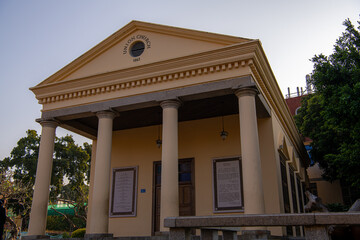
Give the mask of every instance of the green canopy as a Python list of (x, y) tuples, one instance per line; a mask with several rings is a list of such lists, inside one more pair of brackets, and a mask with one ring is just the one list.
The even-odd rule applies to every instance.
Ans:
[[(57, 213), (60, 212), (64, 214), (70, 215), (74, 215), (75, 214), (74, 207), (67, 204), (58, 204), (56, 205), (49, 205), (48, 208), (48, 216), (60, 216), (61, 214)], [(57, 210), (58, 212), (56, 212)]]

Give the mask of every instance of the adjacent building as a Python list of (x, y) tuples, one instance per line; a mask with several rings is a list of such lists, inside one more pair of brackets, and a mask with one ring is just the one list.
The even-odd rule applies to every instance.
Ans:
[[(319, 163), (312, 161), (307, 171), (309, 178), (309, 189), (312, 193), (321, 198), (323, 204), (329, 204), (338, 203), (343, 204), (346, 206), (351, 206), (356, 200), (359, 196), (359, 191), (347, 185), (341, 181), (337, 180), (332, 182), (326, 180), (322, 177), (323, 171), (319, 165)], [(290, 89), (288, 89), (288, 93), (285, 100), (289, 108), (291, 114), (294, 116), (298, 114), (298, 111), (301, 107), (301, 103), (303, 98), (312, 93), (309, 83), (305, 90), (297, 88), (297, 91), (294, 93), (290, 93)], [(303, 140), (306, 148), (309, 153), (311, 149), (311, 145), (312, 140), (308, 137), (304, 137)], [(307, 83), (310, 77), (311, 76), (307, 75)]]

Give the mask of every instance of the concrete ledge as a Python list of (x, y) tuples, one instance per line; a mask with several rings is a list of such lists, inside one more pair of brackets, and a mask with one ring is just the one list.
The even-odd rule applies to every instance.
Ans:
[(105, 233), (95, 233), (93, 234), (85, 234), (84, 239), (100, 239), (113, 238), (113, 234)]
[(165, 218), (165, 227), (176, 227), (195, 228), (228, 227), (265, 226), (302, 226), (325, 225), (359, 225), (360, 213), (306, 213), (302, 214), (246, 214), (238, 215), (216, 216), (182, 217)]
[(24, 240), (30, 240), (45, 239), (50, 239), (50, 236), (44, 235), (25, 235), (27, 236), (22, 236), (21, 239)]
[(164, 221), (165, 226), (168, 227), (176, 227), (176, 219), (179, 217), (167, 217)]
[(244, 214), (240, 215), (217, 216), (195, 217), (178, 217), (171, 219), (171, 226), (166, 224), (170, 224), (165, 218), (165, 227), (192, 227), (196, 228), (209, 227), (228, 227), (251, 226), (282, 226), (291, 225), (289, 226), (298, 225), (311, 225), (315, 224), (315, 219), (313, 214), (275, 214), (259, 215)]
[(323, 225), (360, 225), (360, 213), (358, 212), (349, 212), (345, 213), (330, 213), (332, 214), (326, 213), (319, 213), (315, 214), (315, 220), (316, 224)]

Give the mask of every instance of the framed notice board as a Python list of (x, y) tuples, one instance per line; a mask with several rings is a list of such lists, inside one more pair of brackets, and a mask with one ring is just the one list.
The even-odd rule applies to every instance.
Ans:
[(110, 217), (123, 217), (136, 216), (137, 190), (137, 179), (138, 167), (125, 167), (121, 168), (117, 168), (113, 169), (112, 174), (112, 187), (110, 205)]
[(239, 212), (243, 211), (243, 202), (242, 181), (241, 158), (237, 157), (232, 158), (220, 159), (213, 159), (213, 202), (214, 212)]

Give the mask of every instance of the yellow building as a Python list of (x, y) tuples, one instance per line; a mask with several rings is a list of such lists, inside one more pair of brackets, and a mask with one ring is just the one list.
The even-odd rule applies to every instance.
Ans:
[[(93, 140), (88, 220), (86, 229), (88, 236), (148, 236), (168, 231), (163, 226), (163, 219), (168, 216), (191, 215), (199, 216), (225, 214), (302, 212), (304, 184), (307, 178), (305, 170), (309, 163), (307, 154), (259, 40), (228, 36), (141, 22), (133, 21), (39, 84), (31, 89), (42, 106), (42, 116), (39, 120), (42, 130), (39, 158), (28, 237), (45, 235), (46, 216), (55, 132), (57, 126), (63, 127)], [(273, 235), (300, 234), (299, 229), (269, 228)]]

